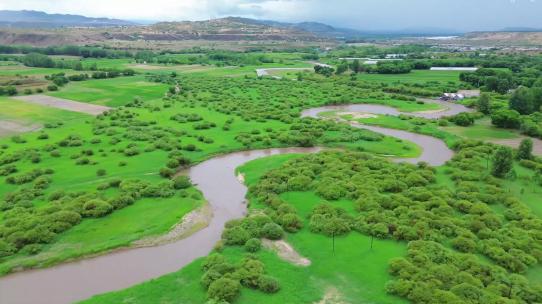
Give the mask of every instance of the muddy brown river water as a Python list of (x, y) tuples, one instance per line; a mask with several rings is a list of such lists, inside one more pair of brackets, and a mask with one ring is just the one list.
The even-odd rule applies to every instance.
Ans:
[(25, 271), (0, 278), (0, 304), (54, 304), (69, 303), (88, 298), (92, 295), (125, 288), (133, 285), (177, 270), (188, 264), (197, 258), (207, 255), (220, 238), (225, 223), (230, 220), (243, 217), (246, 211), (244, 201), (247, 189), (237, 179), (234, 173), (238, 166), (255, 159), (279, 154), (298, 153), (313, 153), (319, 151), (319, 148), (285, 148), (239, 152), (213, 158), (189, 169), (188, 174), (192, 180), (203, 193), (213, 210), (213, 217), (209, 226), (184, 239), (169, 244), (152, 247), (128, 249), (118, 251), (92, 258), (87, 258), (80, 261), (62, 264), (50, 268)]
[[(121, 289), (176, 271), (196, 259), (207, 255), (219, 239), (225, 223), (232, 219), (243, 217), (246, 212), (245, 197), (247, 189), (237, 179), (234, 172), (236, 167), (255, 159), (279, 154), (296, 153), (316, 153), (321, 148), (285, 148), (239, 152), (215, 157), (189, 169), (188, 174), (192, 180), (203, 193), (213, 210), (213, 217), (209, 226), (184, 239), (168, 244), (152, 247), (125, 249), (74, 262), (70, 262), (44, 269), (30, 270), (12, 274), (0, 278), (0, 304), (57, 304), (70, 303), (88, 298), (93, 295)], [(423, 152), (420, 157), (413, 159), (400, 159), (396, 160), (412, 162), (425, 161), (433, 165), (441, 165), (454, 155), (442, 141), (431, 137), (398, 130), (376, 127), (353, 125), (413, 142), (422, 147)], [(303, 111), (303, 116), (317, 117), (320, 112), (335, 110), (358, 111), (380, 114), (399, 115), (396, 110), (388, 107), (369, 105), (353, 105), (338, 107), (325, 107)], [(435, 118), (462, 110), (454, 104), (452, 108), (436, 113), (409, 114), (420, 115), (437, 115), (429, 118)]]

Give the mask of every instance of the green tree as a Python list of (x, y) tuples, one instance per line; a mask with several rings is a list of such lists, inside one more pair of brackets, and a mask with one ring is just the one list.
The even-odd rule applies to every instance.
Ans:
[(325, 224), (325, 229), (327, 233), (331, 234), (332, 238), (332, 244), (333, 252), (335, 252), (335, 236), (337, 235), (344, 234), (345, 229), (346, 230), (350, 228), (344, 226), (348, 226), (341, 218), (335, 217), (331, 219)]
[(343, 74), (344, 73), (348, 70), (348, 65), (346, 61), (343, 61), (342, 63), (337, 66), (336, 74), (339, 75)]
[(355, 59), (352, 63), (350, 68), (354, 73), (358, 73), (362, 72), (363, 68), (358, 59)]
[(528, 115), (532, 113), (538, 109), (535, 109), (535, 104), (533, 96), (529, 88), (525, 87), (519, 87), (513, 94), (510, 100), (509, 107), (511, 110), (515, 110), (521, 114)]
[(513, 110), (501, 110), (492, 114), (491, 117), (492, 124), (498, 127), (503, 128), (508, 128), (512, 129), (519, 128), (521, 123), (521, 119), (520, 115), (517, 111)]
[(493, 160), (492, 175), (496, 177), (502, 178), (506, 176), (511, 170), (513, 165), (513, 154), (511, 149), (507, 147), (500, 147), (494, 155)]
[(491, 104), (490, 95), (487, 93), (482, 93), (478, 101), (477, 106), (478, 110), (482, 113), (487, 115), (490, 114), (491, 110)]
[(31, 67), (38, 67), (51, 68), (55, 67), (55, 63), (51, 58), (46, 55), (41, 54), (37, 53), (31, 53), (23, 57), (22, 61), (24, 65)]
[(79, 61), (75, 63), (74, 66), (74, 70), (79, 71), (83, 70), (83, 67), (81, 62)]
[(524, 159), (529, 160), (533, 158), (532, 152), (533, 148), (533, 142), (531, 139), (527, 138), (523, 140), (522, 140), (519, 147), (518, 152), (516, 157), (520, 160)]

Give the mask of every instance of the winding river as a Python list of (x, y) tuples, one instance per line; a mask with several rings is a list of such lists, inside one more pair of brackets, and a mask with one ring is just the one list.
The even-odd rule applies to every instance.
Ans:
[[(176, 271), (196, 259), (207, 255), (219, 239), (225, 223), (229, 220), (242, 217), (246, 212), (245, 197), (247, 190), (237, 179), (234, 173), (236, 167), (255, 159), (279, 154), (296, 153), (317, 153), (320, 148), (286, 148), (248, 151), (234, 153), (216, 157), (201, 163), (189, 169), (188, 173), (191, 179), (203, 193), (213, 210), (213, 217), (208, 226), (184, 239), (168, 244), (151, 247), (125, 249), (98, 256), (43, 269), (30, 270), (12, 274), (0, 278), (0, 303), (13, 304), (54, 304), (70, 303), (88, 298), (93, 295), (129, 287), (138, 283)], [(353, 126), (369, 129), (383, 134), (414, 142), (423, 148), (422, 156), (414, 159), (400, 159), (396, 160), (413, 162), (425, 161), (433, 165), (440, 165), (451, 158), (453, 154), (442, 141), (432, 137), (391, 129), (353, 124)], [(398, 115), (397, 110), (385, 106), (365, 105), (349, 105), (351, 106), (324, 107), (303, 111), (302, 116), (317, 117), (319, 113), (333, 110), (358, 111), (370, 113)], [(407, 114), (431, 118), (455, 114), (468, 109), (458, 105), (446, 103), (447, 110), (439, 112)]]

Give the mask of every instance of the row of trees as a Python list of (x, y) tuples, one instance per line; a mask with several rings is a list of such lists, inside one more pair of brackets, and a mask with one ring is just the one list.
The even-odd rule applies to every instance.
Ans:
[(5, 54), (24, 54), (37, 53), (45, 55), (59, 55), (80, 56), (86, 58), (120, 58), (131, 57), (132, 53), (126, 51), (102, 48), (98, 47), (91, 47), (70, 45), (66, 46), (51, 46), (42, 48), (38, 47), (19, 45), (21, 46), (13, 45), (0, 45), (0, 53)]

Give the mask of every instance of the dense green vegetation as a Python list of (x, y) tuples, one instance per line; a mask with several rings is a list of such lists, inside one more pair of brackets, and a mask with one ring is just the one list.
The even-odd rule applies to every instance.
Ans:
[[(298, 118), (302, 109), (330, 103), (341, 103), (350, 96), (360, 103), (366, 98), (391, 98), (383, 93), (373, 95), (370, 89), (354, 87), (340, 81), (329, 83), (322, 80), (310, 80), (297, 84), (281, 81), (238, 78), (216, 80), (206, 77), (177, 77), (169, 75), (157, 78), (157, 82), (146, 81), (139, 76), (68, 83), (63, 90), (50, 94), (60, 97), (115, 106), (125, 105), (95, 118), (66, 121), (62, 113), (41, 132), (2, 139), (1, 166), (5, 182), (0, 188), (3, 197), (1, 229), (2, 241), (2, 273), (18, 266), (42, 266), (83, 255), (126, 245), (137, 238), (164, 232), (189, 211), (199, 205), (199, 194), (176, 189), (168, 179), (181, 167), (203, 160), (214, 154), (238, 150), (282, 146), (304, 146), (323, 145), (363, 150), (381, 154), (410, 157), (419, 154), (419, 148), (410, 143), (382, 136), (378, 134), (327, 121)], [(133, 210), (142, 208), (149, 198), (162, 207), (157, 214), (170, 211), (173, 206), (180, 208), (160, 219), (159, 229), (151, 218), (146, 218), (142, 225), (124, 226), (116, 224), (126, 218), (116, 213), (134, 214)], [(79, 241), (104, 222), (95, 219), (108, 219), (110, 227), (116, 227), (108, 235), (98, 231), (84, 249), (60, 252), (60, 248)], [(78, 174), (74, 176), (62, 174), (67, 170), (77, 169)], [(332, 88), (343, 91), (342, 97), (334, 94)], [(164, 93), (173, 83), (178, 83), (177, 88)], [(143, 218), (142, 214), (133, 221)]]
[[(530, 211), (528, 206), (502, 188), (507, 185), (487, 173), (485, 160), (494, 147), (465, 142), (459, 148), (458, 155), (442, 170), (437, 171), (424, 165), (393, 164), (366, 154), (327, 152), (305, 156), (282, 156), (254, 161), (239, 169), (247, 175), (251, 201), (251, 214), (245, 219), (228, 223), (223, 235), (223, 242), (207, 260), (199, 260), (178, 272), (123, 291), (93, 298), (89, 303), (115, 303), (129, 299), (138, 303), (152, 302), (158, 299), (182, 299), (188, 302), (201, 302), (204, 298), (208, 278), (237, 277), (236, 273), (215, 273), (205, 266), (211, 261), (240, 261), (251, 252), (249, 245), (255, 237), (279, 238), (283, 235), (295, 249), (313, 262), (310, 266), (286, 273), (288, 262), (269, 257), (267, 252), (257, 253), (267, 273), (279, 281), (281, 288), (275, 295), (266, 295), (243, 288), (235, 290), (234, 303), (250, 303), (256, 299), (259, 303), (288, 302), (310, 302), (328, 295), (335, 288), (340, 291), (334, 297), (344, 302), (360, 301), (387, 303), (401, 302), (394, 295), (419, 303), (449, 302), (496, 303), (507, 300), (522, 303), (541, 301), (542, 294), (539, 286), (524, 276), (528, 269), (539, 263), (541, 220)], [(179, 281), (196, 281), (196, 277), (203, 277), (200, 284), (178, 285)], [(269, 234), (269, 227), (278, 224), (282, 227), (277, 234)], [(309, 289), (320, 296), (315, 298), (304, 297)], [(294, 283), (292, 279), (305, 281), (304, 287)], [(216, 294), (207, 292), (207, 298), (214, 299)]]
[[(132, 244), (137, 240), (166, 233), (187, 213), (206, 204), (201, 194), (186, 177), (176, 177), (177, 171), (220, 154), (241, 150), (297, 146), (320, 146), (338, 149), (311, 155), (285, 155), (254, 161), (239, 168), (249, 188), (249, 216), (229, 222), (213, 253), (170, 275), (122, 291), (92, 298), (88, 303), (146, 303), (167, 302), (202, 303), (314, 303), (327, 297), (342, 302), (402, 303), (534, 303), (542, 301), (540, 270), (542, 258), (542, 207), (540, 203), (542, 164), (533, 153), (533, 143), (525, 140), (518, 151), (479, 142), (464, 142), (462, 138), (482, 140), (517, 138), (519, 132), (540, 137), (540, 64), (537, 56), (430, 53), (426, 46), (403, 46), (386, 49), (342, 47), (325, 54), (309, 49), (278, 52), (240, 52), (194, 49), (183, 52), (124, 51), (90, 47), (29, 48), (0, 46), (1, 58), (11, 65), (0, 67), (0, 76), (10, 78), (0, 90), (0, 95), (15, 95), (25, 92), (11, 78), (43, 77), (51, 96), (112, 107), (110, 111), (95, 117), (40, 106), (2, 97), (0, 120), (44, 125), (40, 131), (0, 139), (0, 275), (20, 268), (43, 267)], [(489, 93), (462, 102), (480, 111), (437, 120), (414, 118), (406, 115), (354, 118), (360, 122), (410, 131), (440, 138), (456, 151), (455, 157), (442, 167), (393, 163), (377, 156), (417, 157), (421, 149), (411, 143), (328, 119), (299, 118), (302, 110), (325, 105), (364, 103), (387, 105), (404, 112), (439, 110), (441, 106), (418, 99), (478, 87)], [(315, 65), (315, 71), (271, 74), (285, 78), (257, 77), (254, 69), (273, 67), (313, 67), (309, 59), (332, 63), (333, 67)], [(311, 264), (302, 265), (280, 258), (268, 246), (284, 240)], [(406, 53), (404, 60), (384, 61), (372, 66), (337, 59), (348, 56), (382, 57)], [(432, 66), (485, 66), (474, 73), (427, 70)], [(60, 60), (50, 55), (78, 56)]]

